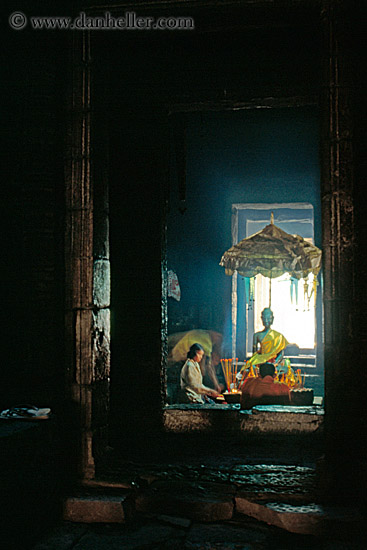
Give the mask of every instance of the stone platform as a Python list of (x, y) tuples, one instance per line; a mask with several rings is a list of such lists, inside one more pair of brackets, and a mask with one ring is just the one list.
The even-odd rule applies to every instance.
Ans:
[(164, 410), (164, 427), (167, 432), (179, 433), (202, 432), (220, 432), (224, 430), (234, 436), (241, 436), (249, 434), (309, 434), (323, 431), (324, 409), (320, 406), (283, 406), (271, 405), (254, 407), (250, 410), (240, 410), (240, 404), (222, 405), (196, 405), (192, 404), (184, 405), (167, 405)]

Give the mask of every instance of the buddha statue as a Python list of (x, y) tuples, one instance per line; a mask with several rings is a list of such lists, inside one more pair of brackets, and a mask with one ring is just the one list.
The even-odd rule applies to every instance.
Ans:
[(284, 354), (284, 350), (288, 344), (288, 342), (282, 334), (270, 328), (274, 320), (273, 311), (269, 308), (265, 308), (261, 313), (261, 317), (264, 328), (262, 331), (255, 332), (253, 338), (253, 355), (245, 364), (241, 372), (248, 369), (253, 366), (265, 363), (272, 363), (276, 366), (280, 364), (283, 359)]

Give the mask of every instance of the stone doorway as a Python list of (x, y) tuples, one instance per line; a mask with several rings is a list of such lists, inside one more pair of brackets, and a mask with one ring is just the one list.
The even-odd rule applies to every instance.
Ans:
[[(80, 471), (84, 477), (93, 477), (95, 456), (106, 447), (108, 436), (110, 387), (109, 352), (109, 292), (108, 209), (106, 195), (108, 179), (105, 169), (107, 156), (105, 134), (93, 132), (98, 116), (91, 109), (91, 76), (97, 65), (91, 66), (90, 39), (87, 33), (74, 37), (73, 52), (74, 73), (67, 173), (66, 212), (66, 271), (67, 389), (69, 401), (74, 406), (80, 446)], [(321, 183), (325, 294), (325, 342), (326, 408), (328, 434), (339, 433), (338, 442), (349, 430), (338, 405), (342, 394), (341, 379), (343, 370), (348, 364), (349, 335), (353, 333), (353, 312), (355, 308), (356, 293), (352, 283), (355, 263), (352, 183), (353, 179), (350, 104), (352, 99), (349, 90), (348, 74), (337, 70), (345, 61), (348, 50), (343, 48), (346, 37), (338, 13), (326, 7), (321, 16), (325, 41), (321, 56), (324, 62), (322, 91), (320, 105), (321, 131)], [(149, 399), (144, 399), (144, 416), (152, 430), (158, 430), (162, 422), (162, 389), (164, 385), (164, 373), (161, 369), (162, 345), (165, 352), (165, 304), (162, 300), (162, 272), (165, 268), (165, 254), (160, 242), (166, 195), (164, 174), (166, 166), (164, 145), (167, 128), (162, 120), (162, 105), (156, 106), (155, 116), (151, 117), (152, 127), (159, 128), (159, 139), (154, 150), (159, 152), (158, 163), (154, 164), (154, 154), (151, 158), (152, 176), (162, 193), (154, 231), (158, 238), (158, 253), (156, 262), (150, 271), (153, 283), (148, 306), (144, 309), (156, 327), (151, 337), (152, 353), (148, 361), (143, 357), (138, 362), (149, 367), (144, 371), (146, 383), (151, 390)], [(139, 380), (132, 375), (137, 370), (128, 368), (130, 386), (125, 400), (120, 399), (114, 417), (127, 415), (143, 417), (131, 394), (139, 390)], [(102, 148), (91, 148), (91, 130), (94, 139), (97, 134)], [(129, 432), (129, 422), (126, 418), (122, 426)], [(95, 162), (91, 172), (91, 161), (99, 157), (103, 162)]]

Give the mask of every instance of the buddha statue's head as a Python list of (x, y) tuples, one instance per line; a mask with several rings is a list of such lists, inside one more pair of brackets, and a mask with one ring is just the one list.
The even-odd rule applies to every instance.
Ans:
[(263, 324), (265, 328), (266, 329), (271, 328), (269, 327), (273, 324), (274, 318), (274, 316), (272, 311), (268, 306), (266, 309), (265, 307), (261, 313), (261, 317)]

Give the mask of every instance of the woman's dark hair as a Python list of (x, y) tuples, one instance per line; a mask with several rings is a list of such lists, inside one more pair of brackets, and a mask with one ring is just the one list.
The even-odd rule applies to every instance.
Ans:
[(196, 343), (194, 343), (190, 348), (187, 354), (187, 358), (189, 359), (193, 359), (196, 355), (199, 350), (205, 351), (204, 350), (204, 349), (200, 344)]

